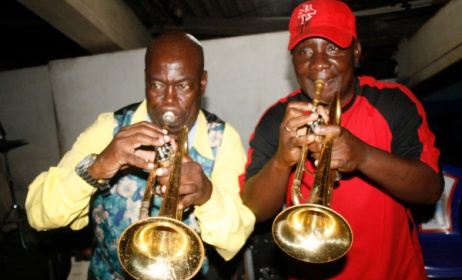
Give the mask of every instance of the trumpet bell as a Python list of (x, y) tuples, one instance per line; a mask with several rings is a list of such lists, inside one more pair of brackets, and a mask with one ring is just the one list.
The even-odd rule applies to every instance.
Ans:
[(193, 230), (183, 223), (175, 219), (167, 217), (151, 217), (139, 221), (128, 227), (119, 241), (119, 258), (123, 267), (130, 275), (136, 279), (190, 279), (200, 270), (204, 257), (204, 249), (201, 239)]
[(353, 237), (352, 231), (347, 221), (341, 215), (329, 208), (322, 205), (314, 204), (298, 204), (290, 207), (283, 211), (274, 219), (272, 232), (277, 245), (286, 253), (292, 257), (305, 262), (314, 263), (324, 263), (333, 261), (339, 259), (347, 253), (352, 245)]

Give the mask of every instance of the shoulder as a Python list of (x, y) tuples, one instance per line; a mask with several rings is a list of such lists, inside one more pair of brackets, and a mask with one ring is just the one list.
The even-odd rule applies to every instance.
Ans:
[(100, 114), (99, 114), (95, 121), (93, 123), (90, 127), (90, 128), (95, 127), (98, 129), (102, 127), (113, 127), (114, 121), (114, 113), (112, 112), (105, 112)]
[(207, 125), (207, 129), (209, 133), (210, 134), (214, 134), (219, 133), (228, 137), (231, 136), (235, 137), (239, 137), (239, 134), (235, 128), (229, 123), (225, 121), (219, 117), (215, 114), (203, 109), (201, 109), (201, 111), (205, 118)]
[(119, 130), (122, 126), (126, 126), (136, 122), (142, 121), (146, 119), (147, 110), (146, 105), (146, 100), (130, 104), (119, 109), (114, 112), (115, 126), (116, 130)]
[(279, 122), (283, 117), (289, 102), (294, 101), (303, 101), (307, 102), (309, 101), (305, 94), (300, 90), (302, 89), (298, 89), (279, 99), (265, 110), (260, 119), (258, 123), (270, 123)]
[(128, 112), (132, 112), (136, 111), (139, 106), (140, 106), (141, 102), (137, 102), (125, 106), (115, 111), (114, 114), (116, 116), (122, 116), (128, 113)]
[(378, 96), (385, 98), (400, 98), (407, 99), (413, 102), (417, 101), (416, 97), (410, 89), (404, 85), (397, 82), (389, 81), (379, 81), (372, 77), (368, 76), (358, 76), (358, 82), (361, 94), (367, 98), (371, 97)]
[(392, 112), (396, 113), (399, 110), (403, 110), (404, 113), (413, 108), (421, 113), (421, 103), (409, 88), (397, 82), (383, 81), (378, 81), (372, 77), (364, 76), (358, 77), (359, 84), (358, 96), (365, 98), (367, 101), (377, 109), (381, 111)]
[(215, 114), (208, 111), (204, 109), (201, 109), (202, 113), (203, 113), (206, 120), (208, 124), (211, 123), (225, 124), (225, 121), (224, 121)]

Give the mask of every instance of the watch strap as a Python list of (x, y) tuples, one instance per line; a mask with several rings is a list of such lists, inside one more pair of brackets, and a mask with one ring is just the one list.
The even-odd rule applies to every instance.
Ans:
[(94, 187), (99, 189), (100, 191), (105, 192), (109, 190), (110, 189), (109, 180), (105, 179), (101, 179), (97, 180), (92, 177), (88, 171), (88, 169), (95, 161), (98, 155), (96, 154), (91, 154), (84, 158), (76, 167), (75, 172), (86, 182), (90, 185)]

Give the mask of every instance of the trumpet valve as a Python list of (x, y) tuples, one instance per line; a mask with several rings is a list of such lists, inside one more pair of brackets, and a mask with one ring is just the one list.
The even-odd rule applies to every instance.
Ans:
[[(308, 123), (309, 126), (312, 133), (313, 132), (314, 134), (314, 130), (316, 127), (324, 124), (323, 118), (320, 115), (317, 120), (313, 122)], [(317, 142), (321, 142), (323, 138), (322, 136), (316, 135), (315, 136), (315, 141)]]
[[(166, 143), (165, 145), (156, 148), (157, 153), (157, 157), (156, 155), (158, 161), (161, 166), (169, 166), (171, 162), (171, 160), (174, 154), (174, 152), (170, 143)], [(164, 122), (164, 128), (169, 131), (169, 125), (175, 118), (174, 112), (168, 111), (164, 113), (162, 117)]]
[(309, 123), (309, 125), (311, 129), (311, 131), (314, 131), (315, 127), (319, 126), (323, 124), (324, 124), (323, 118), (320, 115), (317, 120)]
[(162, 146), (158, 147), (157, 146), (156, 152), (157, 150), (157, 159), (160, 165), (163, 166), (169, 166), (170, 164), (170, 160), (172, 159), (173, 155), (173, 151), (172, 147), (170, 143), (168, 143)]

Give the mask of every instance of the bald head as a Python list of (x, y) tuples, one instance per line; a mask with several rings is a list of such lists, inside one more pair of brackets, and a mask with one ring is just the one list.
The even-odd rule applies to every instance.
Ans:
[(199, 41), (193, 36), (187, 33), (180, 31), (171, 31), (162, 34), (151, 42), (147, 49), (145, 56), (145, 67), (147, 68), (153, 59), (160, 57), (172, 57), (179, 58), (186, 57), (192, 61), (198, 67), (197, 71), (203, 71), (204, 67), (204, 58), (203, 49)]
[(204, 70), (204, 56), (202, 47), (197, 39), (186, 33), (179, 31), (171, 31), (163, 34), (156, 38), (147, 48), (145, 59), (145, 73), (147, 108), (151, 121), (160, 126), (164, 125), (163, 114), (167, 112), (172, 112), (175, 116), (174, 121), (169, 124), (170, 132), (175, 133), (180, 129), (181, 125), (185, 124), (191, 129), (196, 121), (201, 105), (201, 99), (204, 94), (207, 82), (207, 71)]

